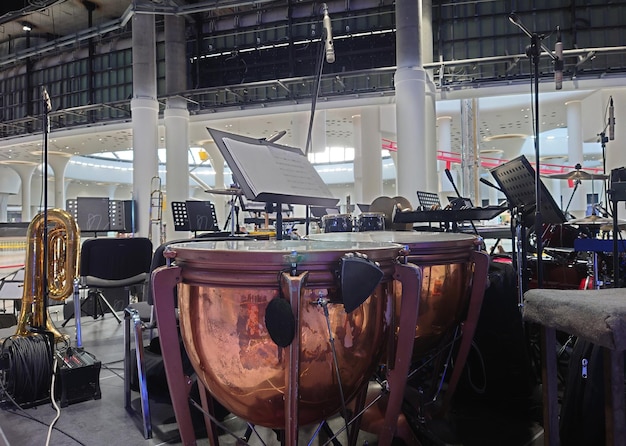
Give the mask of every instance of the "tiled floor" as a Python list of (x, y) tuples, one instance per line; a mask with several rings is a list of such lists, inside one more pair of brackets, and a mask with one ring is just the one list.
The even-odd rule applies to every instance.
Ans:
[[(57, 446), (74, 445), (139, 445), (180, 444), (172, 412), (168, 404), (152, 402), (153, 418), (156, 433), (151, 440), (144, 440), (138, 425), (124, 409), (123, 385), (123, 328), (110, 314), (96, 320), (88, 316), (82, 318), (83, 348), (101, 361), (102, 367), (99, 380), (102, 399), (90, 399), (61, 408), (60, 417), (54, 427), (49, 444)], [(469, 446), (504, 445), (509, 446), (538, 445), (543, 443), (543, 431), (538, 421), (541, 408), (529, 404), (529, 399), (519, 400), (501, 398), (497, 401), (481, 400), (469, 397), (459, 397), (455, 402), (445, 423), (430, 422), (430, 436), (423, 429), (419, 432), (424, 445), (462, 444)], [(0, 412), (0, 446), (45, 445), (48, 427), (55, 417), (55, 409), (48, 403), (20, 411), (6, 402)], [(249, 444), (279, 444), (273, 432), (259, 428), (263, 440), (253, 437)], [(229, 415), (226, 423), (241, 436), (246, 426), (239, 420)], [(376, 436), (362, 432), (357, 443), (376, 445)], [(300, 444), (307, 444), (312, 429), (302, 429)], [(221, 444), (232, 445), (237, 444), (236, 440), (227, 435), (220, 435)], [(63, 330), (73, 338), (76, 334), (73, 319)], [(0, 329), (0, 339), (13, 334), (14, 328)], [(339, 419), (329, 421), (332, 428), (342, 424)], [(208, 440), (202, 437), (197, 444), (208, 444)], [(324, 444), (320, 440), (311, 444)]]

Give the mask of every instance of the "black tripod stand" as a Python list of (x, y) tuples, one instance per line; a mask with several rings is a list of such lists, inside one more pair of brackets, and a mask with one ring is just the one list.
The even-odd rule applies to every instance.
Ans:
[[(98, 319), (101, 315), (103, 318), (107, 307), (111, 313), (120, 324), (122, 321), (111, 304), (104, 295), (100, 289), (90, 289), (86, 299), (79, 305), (82, 313), (83, 306), (91, 300), (92, 310), (91, 314), (94, 320)], [(63, 328), (75, 315), (74, 311), (62, 324)]]

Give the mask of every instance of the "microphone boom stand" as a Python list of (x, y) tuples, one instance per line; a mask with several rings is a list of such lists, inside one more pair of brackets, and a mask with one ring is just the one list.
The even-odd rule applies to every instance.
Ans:
[[(316, 108), (316, 104), (319, 93), (324, 62), (325, 54), (325, 42), (329, 37), (327, 34), (325, 27), (322, 27), (323, 31), (323, 35), (320, 41), (320, 46), (316, 69), (316, 78), (314, 82), (313, 87), (310, 117), (304, 153), (307, 157), (311, 149), (312, 139), (312, 132)], [(309, 235), (310, 219), (310, 205), (306, 205), (305, 235)]]
[(542, 289), (543, 283), (543, 264), (542, 260), (543, 252), (543, 245), (540, 234), (542, 227), (541, 202), (540, 155), (539, 130), (539, 62), (542, 48), (553, 60), (559, 59), (552, 52), (543, 45), (542, 38), (536, 33), (531, 32), (525, 27), (516, 14), (510, 14), (509, 18), (511, 22), (519, 27), (532, 41), (527, 53), (531, 60), (531, 65), (533, 69), (534, 93), (534, 138), (535, 160), (535, 190), (536, 200), (534, 225), (536, 234), (538, 234), (536, 242), (537, 260), (537, 287)]

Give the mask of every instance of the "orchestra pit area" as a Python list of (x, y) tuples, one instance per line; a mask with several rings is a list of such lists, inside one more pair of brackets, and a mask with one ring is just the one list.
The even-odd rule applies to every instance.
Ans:
[[(26, 225), (6, 230), (1, 244), (0, 333), (2, 343), (0, 445), (50, 444), (55, 445), (299, 444), (418, 445), (538, 445), (544, 442), (537, 333), (526, 330), (519, 310), (511, 265), (485, 253), (474, 234), (403, 230), (407, 225), (390, 220), (398, 202), (385, 196), (363, 216), (368, 217), (382, 205), (382, 217), (389, 230), (333, 232), (327, 217), (317, 220), (323, 229), (300, 240), (254, 240), (250, 235), (208, 234), (155, 246), (143, 237), (62, 237), (78, 254), (79, 273), (69, 267), (68, 276), (80, 275), (60, 301), (50, 297), (46, 305), (26, 290), (39, 289), (41, 278), (29, 268), (43, 252), (53, 262), (62, 262), (73, 253), (55, 251), (54, 229), (49, 249), (27, 247)], [(22, 322), (23, 306), (47, 315), (44, 322)], [(566, 345), (558, 363), (566, 370), (572, 345)], [(54, 211), (48, 217), (67, 226), (65, 213)], [(144, 343), (138, 361), (135, 335)], [(179, 270), (180, 284), (170, 275)], [(167, 268), (164, 251), (173, 262)]]

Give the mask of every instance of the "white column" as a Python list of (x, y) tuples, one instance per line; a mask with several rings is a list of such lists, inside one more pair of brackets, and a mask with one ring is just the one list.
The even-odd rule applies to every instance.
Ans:
[(362, 199), (364, 203), (370, 203), (382, 195), (382, 170), (381, 139), (379, 115), (379, 111), (378, 107), (369, 106), (361, 109), (361, 136), (362, 158)]
[(22, 186), (21, 189), (22, 213), (21, 214), (22, 222), (28, 222), (32, 219), (31, 200), (31, 184), (32, 176), (37, 166), (34, 164), (14, 164), (9, 166), (16, 171), (20, 177)]
[(63, 156), (52, 156), (48, 158), (48, 163), (53, 171), (55, 181), (54, 184), (54, 207), (60, 209), (65, 209), (65, 172), (70, 159), (69, 157)]
[(417, 201), (416, 191), (428, 189), (425, 138), (425, 102), (426, 74), (422, 66), (421, 53), (421, 17), (419, 9), (421, 2), (409, 1), (396, 2), (396, 25), (397, 31), (396, 40), (397, 68), (395, 78), (398, 158), (397, 169), (398, 169), (397, 182), (398, 194), (408, 199), (415, 209)]
[(8, 220), (8, 216), (7, 207), (9, 194), (0, 192), (0, 222), (7, 222)]
[[(578, 100), (566, 102), (568, 146), (568, 157), (569, 163), (572, 167), (578, 163), (583, 164), (583, 132), (582, 109), (582, 102)], [(586, 197), (587, 181), (581, 182), (573, 196), (574, 188), (568, 188), (565, 180), (561, 181), (562, 190), (568, 191), (564, 197), (566, 207), (568, 201), (571, 199), (568, 211), (579, 217), (585, 216), (586, 206)]]
[[(442, 116), (437, 119), (438, 129), (438, 150), (449, 153), (452, 151), (451, 138), (451, 132), (452, 116)], [(438, 164), (438, 171), (439, 187), (435, 190), (440, 192), (440, 198), (443, 199), (448, 196), (454, 196), (454, 189), (444, 173), (446, 166), (446, 161), (440, 161)]]
[(363, 186), (363, 175), (364, 177), (363, 166), (364, 163), (363, 158), (362, 135), (361, 114), (352, 115), (353, 135), (354, 157), (353, 167), (354, 181), (354, 189), (355, 193), (354, 200), (357, 203), (365, 203), (363, 196), (364, 195)]
[(158, 134), (157, 130), (158, 108), (158, 101), (150, 99), (141, 99), (133, 98), (131, 102), (133, 137), (133, 150), (134, 154), (133, 165), (133, 199), (136, 205), (135, 225), (137, 236), (148, 237), (150, 219), (150, 203), (152, 188), (152, 179), (158, 175)]
[[(189, 199), (189, 175), (188, 152), (189, 143), (188, 130), (189, 114), (185, 101), (181, 99), (177, 101), (170, 98), (167, 102), (167, 107), (164, 113), (164, 119), (166, 131), (166, 181), (167, 199), (168, 203), (182, 201)], [(173, 216), (171, 211), (167, 210), (163, 214), (166, 227), (166, 238), (170, 240), (176, 237), (173, 221)]]
[(149, 232), (150, 222), (150, 204), (152, 184), (152, 178), (158, 176), (158, 119), (159, 105), (157, 101), (156, 72), (156, 43), (154, 23), (154, 16), (146, 14), (135, 14), (132, 19), (133, 32), (132, 36), (133, 46), (133, 98), (131, 102), (131, 109), (133, 136), (133, 199), (136, 203), (135, 226), (137, 235), (147, 237)]
[[(166, 150), (166, 176), (165, 180), (167, 201), (170, 203), (184, 201), (189, 198), (189, 165), (188, 161), (189, 139), (189, 113), (187, 107), (187, 102), (184, 98), (174, 96), (168, 98), (164, 115)], [(166, 95), (175, 95), (187, 89), (187, 74), (185, 28), (185, 18), (181, 16), (167, 15), (165, 19), (165, 87)], [(170, 240), (176, 237), (171, 209), (165, 209), (162, 215), (166, 239)], [(153, 226), (153, 233), (159, 229)]]

